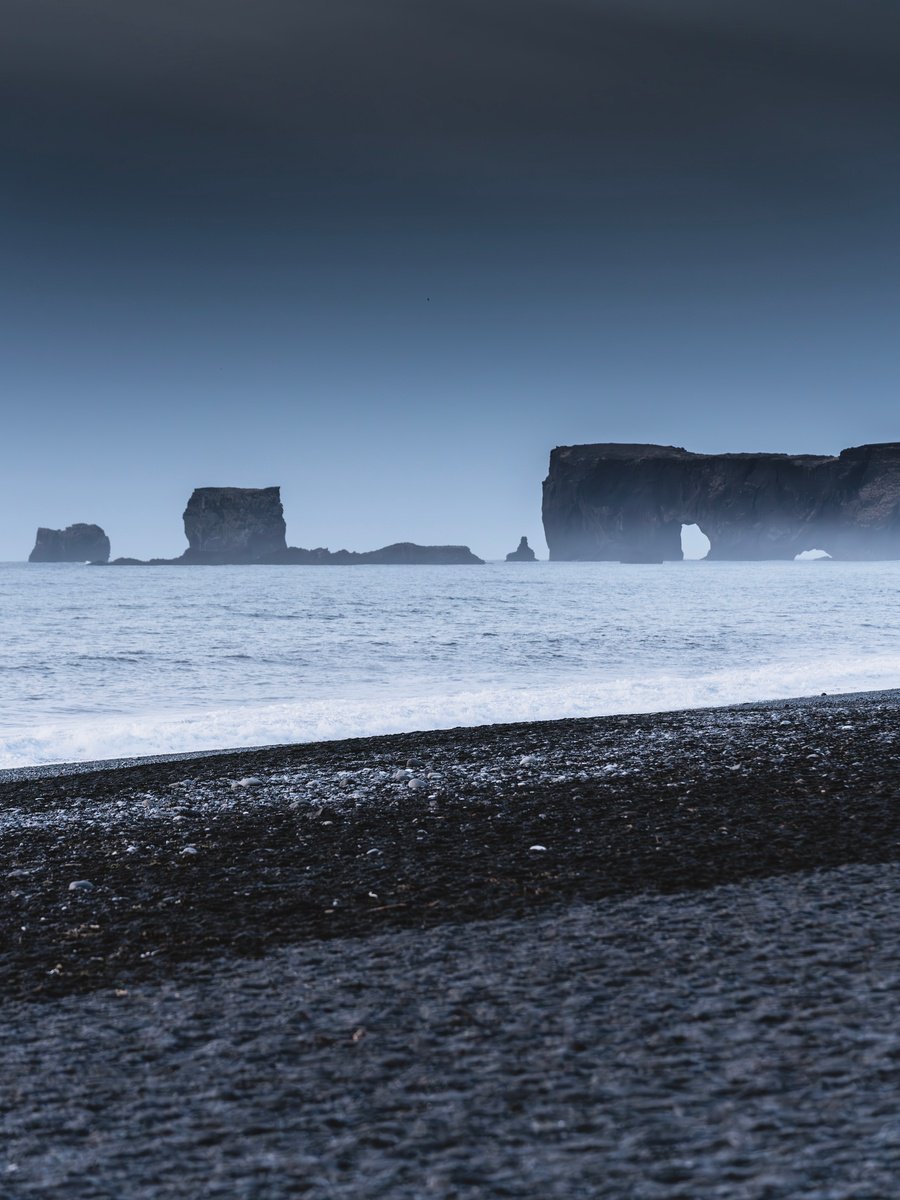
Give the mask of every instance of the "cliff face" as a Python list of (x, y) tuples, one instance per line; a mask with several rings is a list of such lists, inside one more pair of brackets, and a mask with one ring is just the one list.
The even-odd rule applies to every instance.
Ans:
[(544, 483), (543, 519), (551, 560), (681, 560), (681, 525), (697, 523), (712, 543), (708, 558), (740, 560), (791, 559), (803, 550), (821, 549), (838, 559), (900, 559), (900, 442), (845, 449), (836, 457), (771, 454), (696, 455), (681, 448), (651, 445), (601, 444), (555, 448), (551, 453), (549, 474)]
[(286, 550), (286, 530), (279, 487), (260, 488), (208, 487), (194, 489), (183, 515), (185, 532), (190, 547), (181, 558), (185, 563), (249, 563)]
[(110, 541), (102, 528), (94, 524), (77, 523), (62, 530), (57, 530), (41, 527), (37, 529), (36, 541), (28, 561), (34, 563), (63, 562), (107, 562), (110, 554)]

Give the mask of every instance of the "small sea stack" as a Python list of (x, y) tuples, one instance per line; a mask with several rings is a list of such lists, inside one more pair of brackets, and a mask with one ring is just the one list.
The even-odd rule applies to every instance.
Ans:
[(83, 563), (90, 562), (107, 563), (110, 553), (110, 541), (102, 528), (96, 524), (76, 523), (62, 530), (39, 527), (37, 531), (35, 545), (27, 560), (32, 563)]
[(536, 561), (536, 556), (529, 544), (526, 536), (522, 536), (516, 550), (511, 552), (506, 555), (506, 562), (532, 562)]

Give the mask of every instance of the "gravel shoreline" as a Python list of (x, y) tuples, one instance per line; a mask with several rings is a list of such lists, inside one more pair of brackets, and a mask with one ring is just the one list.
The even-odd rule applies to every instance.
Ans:
[[(900, 704), (895, 692), (673, 713), (455, 730), (154, 761), (107, 769), (7, 773), (0, 781), (0, 860), (4, 889), (0, 982), (8, 1038), (0, 1098), (7, 1161), (0, 1168), (0, 1196), (443, 1196), (885, 1196), (881, 1173), (900, 1156), (896, 1111), (900, 1049), (883, 1008), (900, 987), (887, 947), (896, 942), (900, 848)], [(785, 1105), (798, 1087), (806, 1117), (797, 1125)], [(128, 1063), (126, 1097), (114, 1063)]]

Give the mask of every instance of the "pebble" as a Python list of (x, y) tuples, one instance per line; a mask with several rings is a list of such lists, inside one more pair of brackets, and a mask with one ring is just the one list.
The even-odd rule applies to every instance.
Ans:
[(529, 847), (529, 851), (540, 852), (544, 852), (548, 849), (546, 846), (539, 844), (534, 844)]
[(68, 891), (85, 891), (83, 892), (94, 890), (94, 885), (91, 881), (84, 879), (70, 882), (68, 886)]
[(197, 847), (193, 845), (187, 845), (180, 852), (182, 856), (186, 855), (191, 856), (199, 854)]

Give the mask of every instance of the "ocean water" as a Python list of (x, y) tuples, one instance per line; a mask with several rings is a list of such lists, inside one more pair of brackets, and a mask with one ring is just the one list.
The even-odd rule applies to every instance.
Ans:
[(690, 562), (655, 565), (581, 563), (489, 564), (483, 567), (260, 567), (104, 569), (76, 565), (0, 564), (0, 767), (314, 740), (495, 722), (661, 710), (799, 695), (900, 686), (900, 563), (838, 563), (829, 561), (754, 564)]

